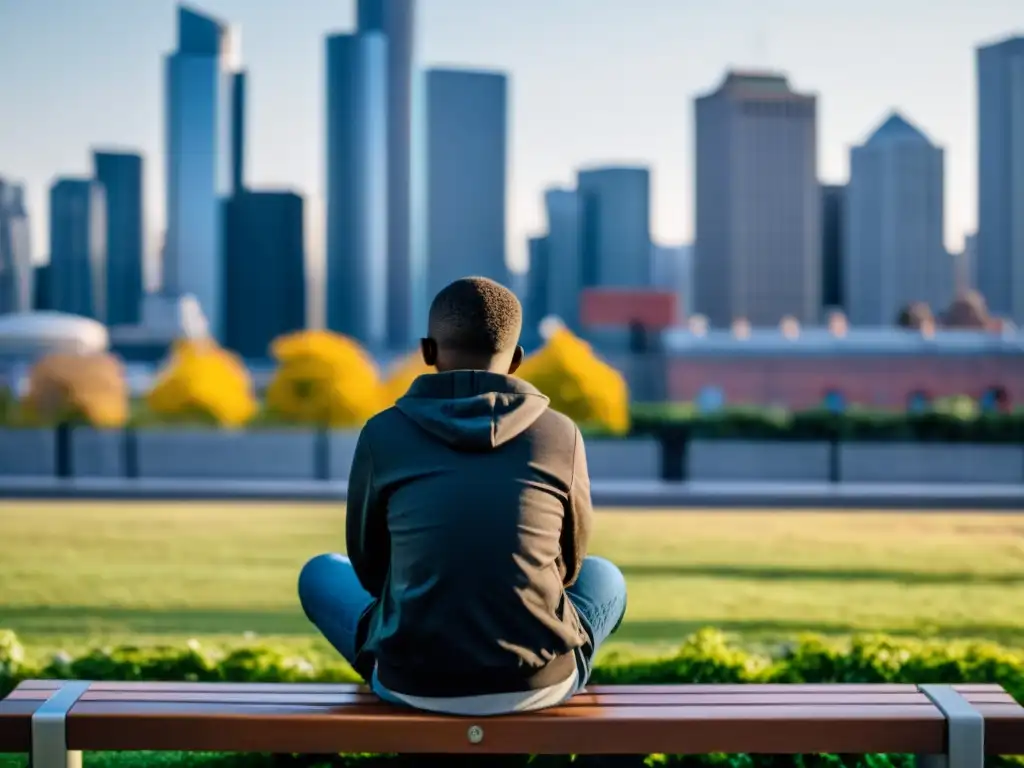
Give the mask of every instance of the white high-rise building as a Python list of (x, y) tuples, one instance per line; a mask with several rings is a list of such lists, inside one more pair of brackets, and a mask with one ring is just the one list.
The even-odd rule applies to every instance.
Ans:
[(166, 57), (167, 230), (163, 271), (163, 293), (171, 298), (191, 293), (209, 319), (211, 334), (220, 340), (223, 332), (224, 274), (223, 197), (230, 193), (236, 164), (232, 149), (242, 111), (234, 107), (238, 35), (224, 23), (184, 6), (178, 6), (178, 49)]
[(993, 315), (1009, 317), (1018, 325), (1024, 324), (1024, 37), (1015, 37), (998, 43), (979, 48), (977, 52), (978, 102), (978, 237), (975, 270), (978, 289), (986, 299)]
[(847, 217), (844, 280), (848, 321), (855, 326), (889, 326), (894, 324), (901, 308), (912, 302), (926, 302), (936, 314), (943, 311), (954, 297), (954, 263), (944, 247), (944, 152), (898, 113), (892, 113), (864, 144), (851, 149), (850, 179), (847, 191)]
[(6, 181), (0, 176), (0, 314), (31, 311), (32, 307), (34, 273), (30, 246), (29, 221), (24, 202), (24, 192), (21, 186)]
[(696, 231), (694, 277), (695, 309), (715, 327), (729, 328), (735, 318), (745, 318), (754, 326), (775, 326), (787, 315), (809, 325), (819, 320), (821, 300), (821, 204), (817, 162), (816, 96), (794, 92), (782, 74), (730, 72), (717, 90), (696, 100)]

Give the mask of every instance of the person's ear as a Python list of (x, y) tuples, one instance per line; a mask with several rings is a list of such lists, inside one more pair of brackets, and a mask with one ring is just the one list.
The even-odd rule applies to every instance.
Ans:
[(427, 366), (436, 367), (438, 355), (438, 349), (436, 341), (428, 336), (420, 340), (420, 348), (423, 361)]
[(522, 363), (524, 358), (525, 353), (524, 348), (518, 344), (513, 354), (508, 373), (511, 375), (515, 373)]

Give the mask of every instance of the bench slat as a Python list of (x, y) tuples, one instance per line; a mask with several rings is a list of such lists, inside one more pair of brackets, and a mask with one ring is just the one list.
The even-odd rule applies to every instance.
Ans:
[[(945, 718), (931, 705), (902, 705), (879, 707), (755, 706), (733, 707), (570, 707), (532, 714), (474, 720), (398, 711), (386, 705), (347, 707), (337, 714), (316, 707), (165, 703), (81, 702), (68, 715), (68, 747), (83, 750), (165, 749), (331, 753), (338, 752), (600, 754), (743, 752), (790, 754), (797, 752), (942, 752)], [(475, 746), (467, 740), (467, 728), (474, 723), (485, 729), (483, 742)]]
[[(645, 706), (802, 705), (833, 706), (930, 704), (929, 699), (923, 694), (884, 694), (802, 693), (654, 694), (584, 694), (573, 696), (567, 706), (607, 706), (640, 705)], [(337, 694), (305, 693), (173, 692), (90, 691), (83, 695), (78, 701), (173, 702), (274, 704), (342, 706), (380, 702), (379, 698), (373, 693), (343, 693)], [(990, 703), (1014, 703), (1005, 693), (1002, 698)]]
[[(615, 754), (720, 751), (788, 754), (814, 752), (941, 752), (946, 732), (945, 717), (913, 685), (737, 685), (593, 686), (563, 707), (540, 713), (478, 720), (486, 735), (482, 744), (470, 745), (465, 732), (473, 720), (418, 713), (384, 704), (360, 686), (340, 684), (140, 683), (93, 683), (67, 717), (69, 745), (72, 749), (157, 749), (245, 751), (358, 752), (598, 753)], [(991, 754), (1024, 753), (1024, 709), (996, 684), (954, 686), (986, 718), (985, 750)], [(28, 751), (31, 738), (31, 714), (60, 686), (60, 681), (27, 681), (0, 704), (0, 751)]]

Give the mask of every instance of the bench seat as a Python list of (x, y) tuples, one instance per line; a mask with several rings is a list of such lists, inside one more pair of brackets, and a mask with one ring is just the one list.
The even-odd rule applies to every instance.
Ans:
[(924, 686), (904, 685), (721, 685), (593, 686), (564, 705), (541, 713), (471, 719), (419, 713), (385, 704), (362, 687), (340, 684), (258, 684), (26, 681), (0, 703), (0, 752), (34, 752), (34, 768), (47, 768), (56, 761), (42, 756), (98, 750), (148, 750), (307, 753), (670, 754), (742, 753), (771, 754), (843, 753), (848, 754), (893, 753), (950, 756), (950, 765), (980, 767), (981, 754), (1024, 754), (1024, 709), (997, 685)]

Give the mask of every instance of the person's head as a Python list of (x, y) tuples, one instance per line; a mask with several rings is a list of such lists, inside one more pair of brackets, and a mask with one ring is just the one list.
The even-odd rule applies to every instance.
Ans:
[(504, 374), (513, 374), (522, 362), (524, 351), (518, 344), (522, 323), (522, 308), (515, 294), (507, 288), (492, 280), (480, 277), (467, 277), (455, 281), (440, 291), (432, 302), (429, 313), (428, 336), (420, 341), (424, 362), (441, 372), (455, 370), (483, 370)]

